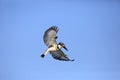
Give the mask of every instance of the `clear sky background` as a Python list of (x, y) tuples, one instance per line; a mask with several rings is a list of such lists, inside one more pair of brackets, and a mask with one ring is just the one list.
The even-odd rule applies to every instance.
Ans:
[[(91, 1), (83, 0), (30, 0), (0, 0), (0, 80), (120, 80), (120, 0), (99, 0), (95, 1), (93, 0)], [(69, 51), (62, 50), (72, 59), (76, 60), (73, 62), (63, 62), (53, 59), (49, 53), (43, 60), (40, 56), (47, 48), (43, 42), (43, 37), (44, 31), (53, 25), (59, 26), (58, 38), (57, 42), (64, 42), (69, 50)]]

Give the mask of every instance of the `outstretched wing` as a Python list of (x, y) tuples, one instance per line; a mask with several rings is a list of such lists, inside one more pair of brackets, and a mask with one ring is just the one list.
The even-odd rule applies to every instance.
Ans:
[(56, 44), (57, 33), (58, 31), (58, 27), (54, 26), (51, 27), (45, 31), (43, 38), (44, 42), (46, 45), (47, 46), (49, 47), (50, 46), (53, 44)]
[(50, 53), (54, 59), (65, 61), (75, 61), (70, 59), (69, 59), (66, 54), (64, 54), (62, 50), (58, 49), (60, 50), (55, 51), (51, 51)]

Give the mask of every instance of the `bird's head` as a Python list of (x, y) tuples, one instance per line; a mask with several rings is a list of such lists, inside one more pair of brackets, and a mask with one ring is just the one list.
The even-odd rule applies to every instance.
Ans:
[(64, 49), (68, 51), (68, 50), (63, 42), (59, 42), (59, 45), (64, 48)]

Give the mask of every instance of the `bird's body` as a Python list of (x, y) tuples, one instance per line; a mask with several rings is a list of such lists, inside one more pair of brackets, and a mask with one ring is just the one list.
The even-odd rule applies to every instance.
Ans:
[(62, 52), (61, 48), (64, 48), (66, 51), (67, 49), (64, 44), (64, 43), (61, 42), (57, 44), (57, 41), (56, 43), (58, 29), (56, 26), (53, 26), (51, 27), (45, 31), (43, 38), (44, 42), (46, 45), (47, 47), (48, 45), (48, 49), (41, 55), (41, 57), (45, 57), (48, 53), (50, 53), (54, 59), (65, 61), (72, 61), (74, 60), (70, 60), (67, 56), (68, 55), (66, 55)]

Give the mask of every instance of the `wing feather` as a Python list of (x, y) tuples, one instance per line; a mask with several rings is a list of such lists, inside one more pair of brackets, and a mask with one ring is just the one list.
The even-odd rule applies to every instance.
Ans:
[(58, 60), (67, 61), (75, 61), (70, 59), (69, 59), (66, 54), (64, 54), (62, 50), (58, 49), (60, 50), (50, 52), (50, 53), (54, 59)]
[(51, 46), (52, 44), (56, 44), (56, 39), (58, 30), (59, 30), (57, 26), (53, 26), (51, 27), (45, 31), (43, 38), (44, 42), (46, 45), (47, 46)]

